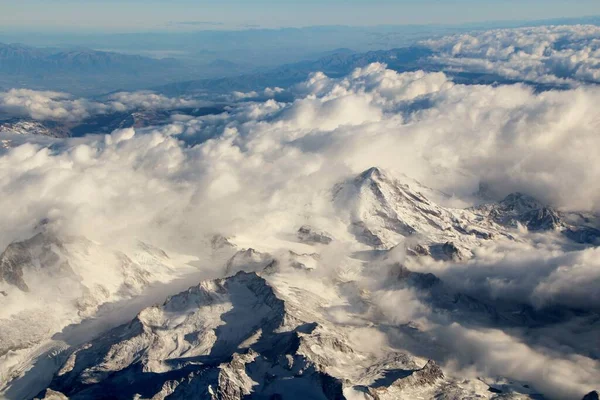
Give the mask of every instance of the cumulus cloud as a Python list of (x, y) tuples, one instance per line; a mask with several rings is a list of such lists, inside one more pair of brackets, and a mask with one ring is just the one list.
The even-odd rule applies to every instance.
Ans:
[(514, 29), (503, 29), (450, 36), (439, 39), (426, 40), (421, 43), (435, 52), (430, 60), (451, 69), (472, 72), (494, 74), (511, 80), (541, 83), (574, 85), (583, 82), (600, 82), (600, 27), (577, 25), (575, 26), (550, 26)]
[(79, 98), (74, 98), (67, 93), (46, 91), (38, 91), (27, 89), (12, 89), (6, 92), (0, 92), (0, 116), (15, 117), (24, 117), (41, 120), (72, 122), (78, 122), (93, 115), (127, 111), (137, 109), (173, 109), (189, 107), (195, 107), (205, 104), (200, 101), (182, 98), (172, 98), (146, 91), (130, 92), (121, 92), (110, 95), (106, 101), (102, 102)]
[(494, 301), (514, 302), (531, 305), (536, 308), (555, 307), (563, 307), (600, 311), (600, 248), (591, 248), (567, 251), (563, 250), (560, 242), (538, 243), (534, 245), (522, 242), (500, 241), (475, 249), (475, 258), (466, 263), (440, 266), (430, 266), (424, 269), (435, 273), (461, 291)]
[(236, 91), (232, 92), (230, 98), (235, 101), (243, 100), (256, 99), (266, 99), (273, 98), (278, 95), (285, 92), (284, 88), (276, 87), (268, 87), (263, 90), (259, 92), (258, 91), (242, 92)]
[[(270, 213), (274, 209), (294, 213), (292, 206), (299, 205), (298, 213), (306, 213), (304, 204), (315, 204), (315, 191), (326, 190), (338, 180), (375, 165), (404, 173), (440, 190), (461, 195), (473, 194), (481, 181), (490, 184), (500, 196), (516, 191), (526, 192), (549, 204), (570, 209), (598, 211), (600, 207), (600, 164), (596, 160), (600, 139), (597, 133), (600, 117), (596, 105), (600, 98), (600, 89), (593, 87), (557, 92), (535, 93), (531, 88), (521, 85), (493, 87), (455, 84), (441, 73), (397, 73), (380, 64), (372, 64), (341, 79), (331, 79), (322, 74), (314, 74), (303, 84), (293, 89), (297, 94), (297, 99), (287, 104), (271, 100), (238, 104), (227, 113), (196, 118), (182, 118), (162, 127), (141, 130), (134, 136), (119, 143), (80, 139), (72, 143), (69, 151), (57, 153), (30, 145), (15, 149), (4, 155), (3, 183), (20, 189), (40, 190), (32, 183), (19, 188), (13, 182), (34, 172), (44, 179), (46, 173), (70, 175), (69, 185), (77, 186), (93, 178), (86, 168), (95, 167), (102, 176), (106, 167), (120, 177), (119, 184), (129, 172), (136, 188), (140, 173), (149, 174), (162, 188), (171, 186), (170, 175), (163, 176), (155, 172), (167, 169), (177, 183), (198, 189), (194, 201), (205, 204), (204, 219), (215, 217), (215, 223), (238, 221)], [(161, 99), (125, 101), (128, 96), (119, 96), (119, 104), (159, 106)], [(231, 201), (227, 219), (210, 204), (214, 199)], [(51, 202), (66, 199), (68, 191), (57, 190), (47, 197)], [(88, 196), (111, 182), (103, 184), (90, 183)], [(190, 148), (182, 147), (175, 137), (200, 145)], [(98, 204), (111, 212), (112, 204), (107, 201)], [(131, 190), (126, 190), (119, 195), (124, 203)], [(40, 164), (32, 171), (25, 167), (31, 162)], [(154, 196), (140, 188), (140, 196)], [(168, 101), (169, 106), (188, 103)], [(54, 99), (60, 102), (73, 102), (67, 98)], [(140, 206), (144, 203), (137, 199), (132, 202)], [(115, 189), (107, 188), (108, 192), (120, 193)], [(329, 211), (314, 210), (315, 215)]]
[(173, 109), (191, 107), (196, 107), (202, 103), (195, 99), (177, 98), (171, 98), (148, 91), (138, 91), (136, 92), (121, 92), (113, 94), (108, 97), (108, 107), (113, 110), (118, 111), (127, 111), (133, 109)]
[(284, 104), (271, 101), (242, 105), (231, 112), (227, 121), (217, 121), (228, 129), (234, 129), (240, 137), (235, 143), (252, 143), (252, 147), (263, 141), (267, 149), (274, 143), (289, 143), (290, 147), (328, 162), (343, 164), (357, 172), (375, 165), (404, 172), (430, 185), (451, 193), (463, 194), (475, 191), (480, 181), (490, 184), (500, 196), (516, 191), (527, 192), (547, 203), (572, 209), (598, 210), (600, 196), (596, 186), (600, 172), (600, 165), (594, 161), (599, 143), (595, 128), (598, 123), (598, 114), (595, 108), (600, 92), (595, 86), (566, 91), (535, 93), (529, 86), (517, 85), (496, 87), (456, 85), (441, 73), (429, 74), (421, 72), (401, 74), (386, 69), (384, 65), (373, 64), (344, 79), (331, 79), (321, 74), (315, 74), (306, 82), (294, 89), (299, 94), (295, 102)]
[(0, 114), (5, 114), (9, 116), (29, 117), (38, 120), (55, 120), (74, 121), (83, 119), (93, 114), (101, 112), (105, 109), (104, 105), (83, 99), (72, 99), (69, 95), (65, 93), (45, 91), (37, 91), (26, 89), (13, 89), (7, 92), (0, 93)]
[(600, 379), (600, 363), (596, 360), (575, 354), (567, 355), (544, 348), (536, 349), (505, 332), (497, 329), (470, 329), (455, 323), (448, 326), (435, 328), (438, 339), (454, 349), (452, 356), (448, 363), (449, 369), (462, 369), (461, 373), (469, 373), (469, 368), (476, 367), (475, 374), (481, 374), (485, 376), (499, 376), (512, 377), (518, 382), (528, 382), (534, 384), (536, 389), (550, 397), (558, 399), (569, 399), (578, 398), (595, 389)]

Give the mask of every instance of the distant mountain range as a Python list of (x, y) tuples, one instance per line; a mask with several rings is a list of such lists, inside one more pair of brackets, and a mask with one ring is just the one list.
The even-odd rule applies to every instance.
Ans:
[(429, 49), (414, 46), (391, 50), (371, 51), (364, 53), (356, 53), (349, 49), (340, 49), (330, 52), (318, 59), (283, 65), (267, 71), (227, 78), (194, 80), (169, 84), (154, 88), (158, 92), (171, 95), (189, 94), (211, 92), (225, 93), (233, 91), (253, 91), (275, 86), (286, 87), (305, 80), (311, 72), (320, 71), (332, 77), (344, 76), (356, 68), (366, 66), (374, 62), (386, 63), (389, 67), (398, 71), (409, 71), (424, 68), (424, 59), (432, 53)]
[[(359, 53), (343, 48), (332, 51), (315, 60), (310, 60), (284, 65), (262, 72), (220, 78), (185, 81), (154, 87), (157, 92), (172, 96), (196, 94), (241, 92), (260, 91), (268, 87), (289, 87), (305, 80), (310, 73), (320, 71), (333, 78), (345, 76), (357, 68), (365, 67), (374, 62), (385, 63), (389, 68), (398, 72), (406, 72), (418, 70), (431, 71), (443, 71), (457, 83), (470, 84), (493, 84), (513, 83), (517, 82), (492, 73), (478, 73), (446, 70), (443, 65), (432, 63), (428, 58), (434, 53), (430, 49), (419, 46), (408, 47)], [(525, 82), (540, 90), (556, 88), (556, 85), (546, 85), (533, 82)]]
[(69, 92), (78, 95), (96, 95), (118, 90), (136, 90), (151, 86), (195, 78), (202, 76), (206, 77), (225, 76), (249, 70), (235, 63), (225, 61), (202, 64), (193, 64), (171, 58), (160, 59), (122, 53), (94, 50), (86, 48), (39, 48), (16, 44), (0, 44), (0, 91), (12, 88), (28, 88), (40, 90), (52, 90)]
[[(167, 58), (159, 59), (135, 55), (79, 48), (64, 49), (31, 47), (18, 44), (0, 44), (0, 90), (21, 87), (42, 90), (56, 90), (84, 96), (95, 95), (121, 90), (134, 90), (151, 88), (155, 91), (173, 96), (184, 95), (221, 94), (236, 91), (246, 92), (263, 90), (268, 87), (288, 87), (304, 80), (312, 72), (321, 71), (331, 77), (340, 77), (346, 75), (356, 68), (379, 62), (387, 64), (389, 68), (401, 72), (418, 70), (433, 71), (444, 71), (457, 83), (484, 84), (513, 83), (506, 78), (492, 73), (482, 73), (447, 71), (443, 65), (432, 63), (429, 58), (433, 50), (416, 45), (388, 50), (357, 52), (347, 48), (340, 48), (324, 52), (314, 53), (310, 60), (286, 64), (274, 68), (258, 70), (256, 66), (230, 61), (238, 56), (232, 54), (231, 59), (215, 59), (201, 63), (183, 59)], [(528, 82), (541, 90), (556, 87)]]
[(74, 72), (86, 72), (90, 73), (111, 72), (137, 74), (143, 68), (180, 68), (180, 63), (173, 59), (154, 59), (135, 55), (131, 55), (109, 52), (96, 51), (88, 49), (43, 49), (26, 46), (19, 44), (0, 44), (0, 72), (8, 74), (42, 74)]

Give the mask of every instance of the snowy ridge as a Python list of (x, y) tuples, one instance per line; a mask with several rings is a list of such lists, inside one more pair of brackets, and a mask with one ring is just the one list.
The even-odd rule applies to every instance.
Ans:
[(7, 133), (22, 135), (39, 135), (57, 138), (64, 138), (70, 136), (68, 129), (62, 126), (48, 122), (42, 122), (31, 120), (16, 120), (18, 121), (0, 122), (0, 134)]
[(390, 249), (408, 237), (415, 237), (427, 245), (437, 245), (440, 249), (444, 244), (456, 242), (463, 252), (467, 253), (482, 240), (490, 240), (496, 235), (505, 235), (497, 224), (489, 220), (482, 220), (468, 210), (448, 209), (440, 206), (428, 198), (424, 193), (439, 197), (443, 195), (408, 179), (401, 181), (392, 177), (387, 173), (377, 168), (371, 168), (353, 179), (338, 185), (334, 189), (334, 203), (340, 209), (348, 213), (349, 229), (355, 236), (357, 241), (379, 249)]
[(466, 396), (478, 386), (485, 398), (499, 398), (480, 383), (474, 382), (468, 390), (465, 381), (458, 383), (447, 377), (432, 360), (419, 367), (421, 361), (404, 354), (389, 355), (384, 359), (378, 360), (353, 349), (343, 330), (335, 329), (322, 318), (321, 310), (312, 302), (303, 302), (303, 297), (312, 295), (296, 288), (294, 300), (289, 301), (263, 278), (253, 273), (240, 272), (233, 277), (205, 282), (169, 299), (162, 306), (145, 309), (130, 324), (116, 329), (104, 337), (74, 351), (50, 385), (51, 393), (59, 392), (71, 398), (130, 398), (137, 393), (146, 398), (171, 399), (195, 397), (226, 400), (241, 399), (248, 395), (254, 398), (309, 398), (342, 399), (351, 394), (373, 399), (408, 399), (416, 393), (432, 398), (451, 391), (457, 396)]
[(542, 204), (533, 198), (521, 193), (510, 194), (502, 201), (468, 209), (444, 208), (431, 199), (445, 197), (443, 193), (436, 192), (407, 177), (399, 179), (378, 168), (371, 168), (352, 179), (337, 185), (333, 191), (333, 202), (348, 221), (348, 229), (359, 242), (378, 249), (390, 249), (411, 236), (427, 254), (439, 259), (469, 258), (471, 250), (484, 242), (501, 238), (517, 240), (516, 228), (522, 227), (530, 231), (542, 231), (555, 230), (564, 233), (566, 237), (576, 242), (592, 244), (600, 239), (600, 230), (588, 224), (568, 223), (575, 220), (575, 215), (560, 212)]
[(67, 326), (95, 316), (100, 307), (106, 304), (135, 298), (148, 286), (157, 282), (168, 282), (183, 272), (193, 270), (181, 263), (178, 257), (170, 258), (165, 252), (146, 243), (138, 241), (134, 248), (128, 249), (128, 254), (120, 250), (106, 247), (82, 237), (61, 237), (47, 229), (26, 240), (10, 244), (0, 256), (0, 358), (2, 362), (1, 375), (7, 381), (22, 361), (26, 361), (30, 353), (35, 354), (37, 347)]

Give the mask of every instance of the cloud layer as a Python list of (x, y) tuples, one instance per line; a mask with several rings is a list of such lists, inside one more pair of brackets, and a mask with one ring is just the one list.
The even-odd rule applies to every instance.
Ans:
[(515, 29), (503, 29), (450, 36), (439, 39), (426, 40), (421, 43), (437, 53), (430, 59), (435, 63), (454, 69), (471, 72), (492, 74), (516, 81), (526, 81), (539, 83), (576, 85), (581, 82), (600, 82), (600, 27), (589, 25), (578, 25), (574, 26), (550, 26)]
[(85, 119), (93, 115), (127, 111), (135, 109), (172, 109), (197, 106), (203, 103), (196, 100), (190, 100), (182, 98), (172, 98), (146, 91), (132, 92), (120, 92), (111, 95), (103, 102), (80, 98), (74, 98), (67, 93), (47, 91), (38, 91), (27, 89), (12, 89), (6, 92), (0, 92), (0, 116), (31, 118), (35, 120), (45, 120), (67, 122), (77, 122)]
[[(596, 159), (600, 141), (597, 131), (600, 119), (596, 105), (600, 99), (600, 88), (588, 87), (565, 91), (536, 93), (529, 87), (522, 85), (492, 87), (455, 84), (442, 73), (397, 73), (380, 64), (371, 64), (342, 79), (333, 79), (316, 72), (304, 83), (292, 89), (297, 99), (289, 104), (273, 101), (239, 103), (227, 113), (194, 118), (182, 117), (163, 127), (117, 132), (106, 140), (95, 138), (66, 141), (67, 151), (56, 152), (30, 144), (11, 150), (1, 158), (3, 193), (17, 192), (28, 201), (40, 201), (39, 196), (24, 196), (21, 190), (39, 191), (34, 178), (44, 180), (49, 203), (40, 215), (28, 214), (28, 218), (44, 218), (55, 201), (89, 209), (88, 198), (102, 199), (108, 193), (119, 193), (120, 202), (143, 207), (145, 197), (154, 198), (153, 192), (141, 187), (134, 198), (128, 199), (127, 194), (149, 177), (161, 187), (168, 188), (175, 184), (196, 191), (194, 201), (207, 207), (230, 202), (229, 221), (221, 217), (216, 223), (223, 226), (235, 219), (259, 219), (275, 210), (290, 210), (293, 205), (313, 204), (316, 190), (326, 190), (337, 181), (374, 165), (404, 173), (436, 188), (467, 199), (484, 181), (501, 197), (515, 191), (527, 192), (546, 203), (572, 210), (600, 211), (600, 164)], [(187, 104), (150, 95), (129, 94), (117, 96), (102, 106), (111, 108)], [(79, 107), (77, 101), (46, 94), (62, 105), (58, 115), (90, 107)], [(104, 198), (92, 215), (113, 215), (118, 208)], [(7, 204), (23, 204), (23, 200), (4, 195)], [(177, 139), (199, 144), (193, 147), (183, 146)], [(15, 220), (3, 226), (24, 225)], [(96, 171), (105, 182), (95, 182)], [(178, 204), (180, 209), (190, 210), (190, 205)], [(53, 177), (70, 176), (63, 182)], [(72, 191), (85, 196), (66, 195)]]

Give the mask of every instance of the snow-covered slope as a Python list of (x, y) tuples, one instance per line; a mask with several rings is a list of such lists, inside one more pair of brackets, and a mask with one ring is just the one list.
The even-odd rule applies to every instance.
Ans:
[(25, 119), (23, 120), (13, 120), (4, 122), (0, 121), (0, 133), (9, 133), (23, 135), (39, 135), (57, 138), (64, 138), (70, 135), (68, 128), (57, 123), (49, 122), (47, 121), (43, 122)]
[(483, 240), (489, 240), (496, 234), (501, 234), (495, 225), (487, 221), (482, 221), (468, 211), (444, 208), (435, 203), (432, 198), (445, 196), (405, 177), (402, 181), (377, 168), (371, 168), (353, 179), (338, 185), (334, 190), (334, 202), (339, 209), (346, 213), (350, 224), (349, 229), (355, 236), (358, 241), (377, 248), (390, 249), (408, 237), (422, 238), (423, 243), (443, 245), (447, 242), (460, 242), (461, 247), (465, 250)]
[[(283, 285), (281, 290), (254, 273), (240, 272), (233, 277), (205, 282), (167, 300), (163, 305), (145, 309), (130, 323), (114, 330), (102, 338), (76, 349), (68, 358), (50, 385), (51, 394), (61, 393), (72, 399), (85, 398), (131, 398), (176, 399), (199, 398), (233, 400), (249, 397), (260, 399), (342, 399), (352, 395), (356, 398), (388, 399), (439, 398), (465, 398), (476, 395), (480, 398), (503, 398), (481, 382), (461, 380), (446, 377), (440, 367), (434, 363), (391, 351), (381, 358), (354, 349), (350, 337), (351, 329), (333, 326), (325, 317), (325, 310), (333, 300), (322, 297), (294, 285)], [(511, 398), (530, 398), (523, 395)]]
[(515, 228), (522, 227), (534, 232), (543, 231), (558, 231), (562, 233), (568, 238), (576, 242), (584, 244), (595, 244), (600, 243), (600, 231), (596, 226), (598, 217), (592, 216), (585, 216), (579, 213), (564, 213), (542, 204), (532, 197), (522, 193), (512, 193), (498, 203), (486, 204), (475, 208), (471, 211), (483, 217), (507, 228)]
[(70, 324), (75, 324), (95, 315), (100, 306), (137, 297), (149, 285), (159, 282), (168, 282), (181, 274), (195, 269), (185, 265), (185, 259), (178, 256), (171, 257), (160, 249), (140, 241), (125, 251), (104, 246), (82, 237), (67, 237), (56, 235), (47, 229), (28, 239), (10, 244), (0, 256), (0, 358), (2, 366), (0, 373), (5, 380), (11, 375), (11, 365), (16, 366), (41, 344)]
[[(537, 376), (514, 377), (510, 368), (486, 371), (482, 377), (453, 364), (455, 352), (463, 350), (452, 336), (464, 331), (490, 335), (494, 329), (543, 335), (549, 327), (578, 330), (575, 336), (587, 340), (597, 328), (598, 315), (564, 306), (534, 308), (518, 299), (500, 299), (466, 293), (449, 283), (443, 275), (445, 267), (475, 264), (479, 249), (503, 242), (530, 245), (541, 232), (576, 249), (592, 248), (599, 236), (597, 216), (559, 212), (523, 194), (511, 194), (502, 201), (465, 209), (444, 207), (445, 195), (404, 176), (397, 176), (373, 167), (332, 187), (328, 200), (335, 211), (328, 219), (315, 219), (288, 232), (273, 232), (272, 239), (244, 234), (242, 238), (217, 235), (200, 242), (198, 253), (210, 253), (217, 279), (189, 282), (191, 288), (168, 298), (163, 304), (144, 308), (133, 320), (112, 330), (73, 343), (49, 356), (46, 381), (39, 381), (29, 388), (4, 392), (32, 395), (41, 389), (40, 397), (82, 399), (110, 398), (305, 399), (542, 399)], [(0, 257), (0, 301), (8, 307), (0, 313), (0, 344), (9, 356), (38, 343), (61, 329), (70, 316), (70, 323), (95, 314), (99, 306), (108, 302), (135, 298), (152, 282), (169, 280), (181, 273), (182, 263), (163, 251), (142, 242), (127, 251), (108, 248), (84, 238), (61, 237), (45, 231), (28, 240), (11, 244)], [(553, 336), (555, 346), (571, 346), (584, 357), (588, 349)], [(573, 382), (571, 392), (583, 394), (593, 388)], [(27, 377), (26, 367), (20, 366), (21, 378)], [(433, 264), (434, 273), (420, 270)]]
[(475, 208), (461, 209), (444, 207), (436, 203), (436, 199), (443, 200), (447, 195), (424, 186), (418, 182), (404, 176), (397, 178), (378, 168), (372, 168), (337, 186), (333, 189), (333, 201), (348, 225), (348, 229), (359, 242), (378, 249), (390, 249), (409, 238), (432, 256), (439, 259), (468, 258), (472, 249), (484, 242), (503, 238), (515, 240), (518, 234), (517, 229), (522, 228), (531, 232), (554, 230), (564, 233), (569, 239), (581, 243), (594, 244), (600, 237), (600, 230), (586, 222), (577, 220), (577, 215), (562, 213), (540, 203), (531, 197), (520, 193), (513, 193), (500, 202), (487, 204)]

